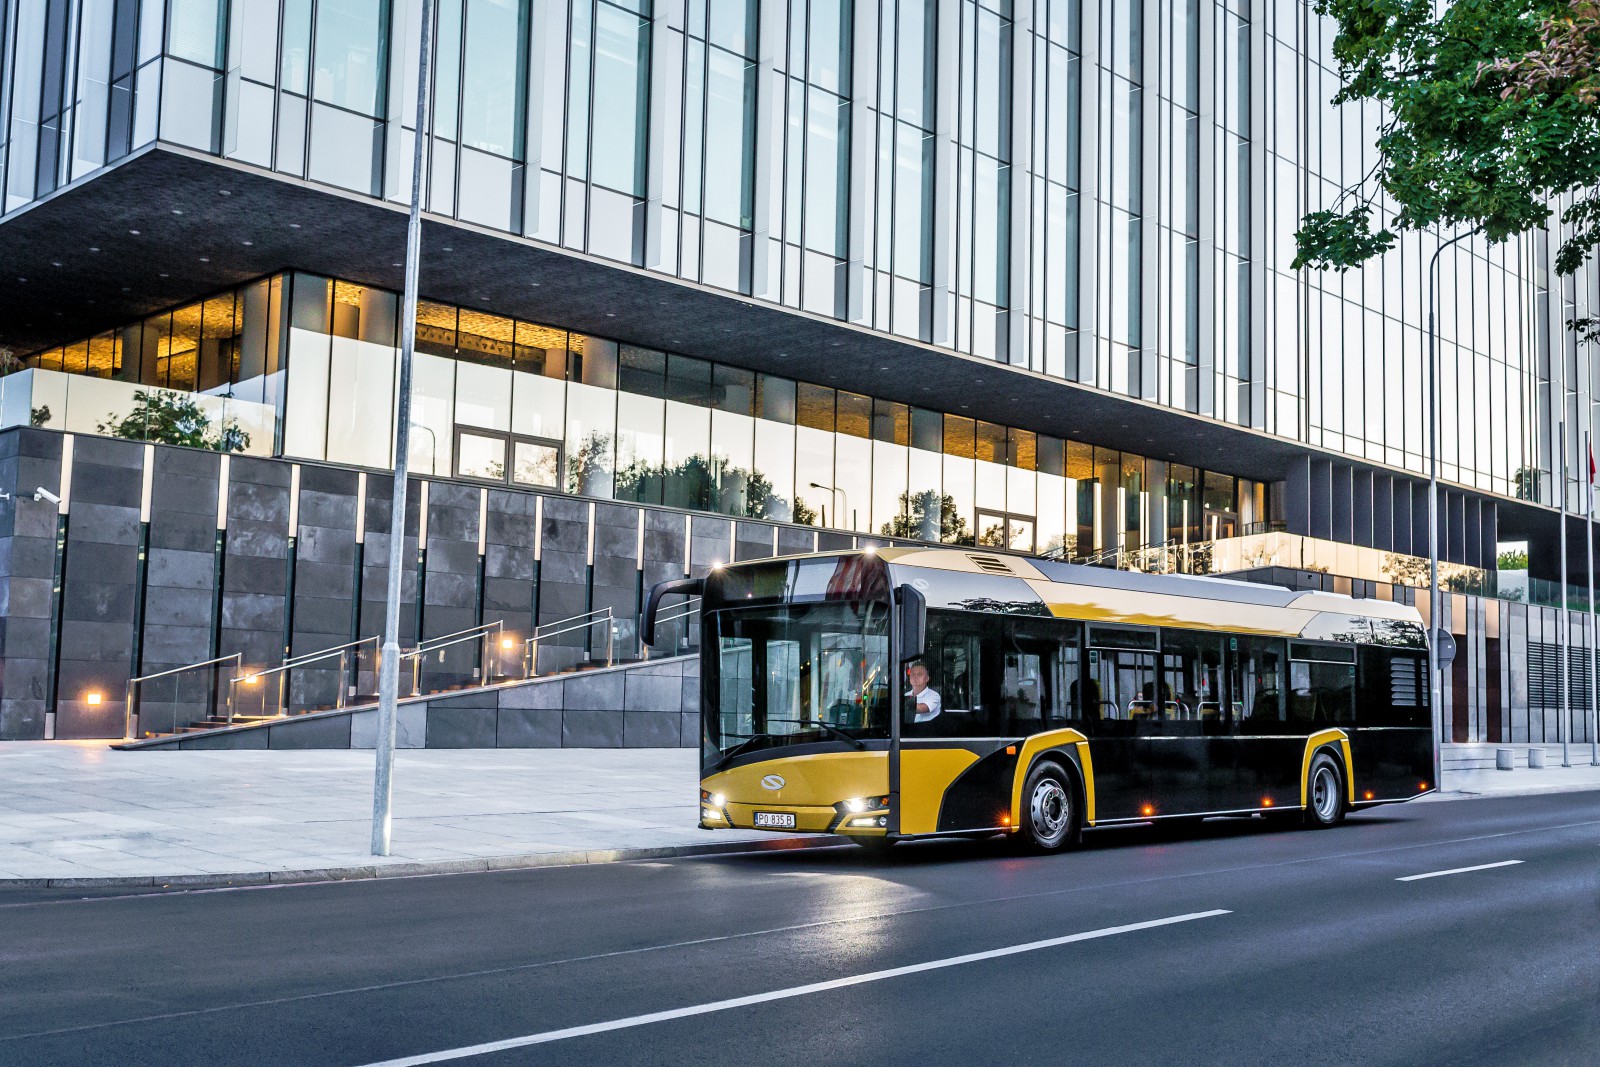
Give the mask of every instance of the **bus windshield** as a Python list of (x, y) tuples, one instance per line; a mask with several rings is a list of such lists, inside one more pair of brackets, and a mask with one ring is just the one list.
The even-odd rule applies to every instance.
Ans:
[(705, 722), (706, 762), (713, 768), (738, 754), (790, 745), (831, 741), (860, 746), (864, 740), (888, 739), (890, 723), (887, 606), (880, 602), (831, 602), (720, 610), (711, 615), (715, 658)]

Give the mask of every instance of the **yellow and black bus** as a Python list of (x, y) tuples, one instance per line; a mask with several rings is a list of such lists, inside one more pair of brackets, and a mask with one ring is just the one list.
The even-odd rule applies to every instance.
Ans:
[(664, 583), (652, 589), (643, 624), (647, 642), (664, 596), (701, 593), (702, 827), (837, 833), (868, 846), (938, 836), (1018, 834), (1034, 848), (1051, 851), (1076, 841), (1084, 827), (1259, 814), (1320, 828), (1366, 806), (1412, 799), (1431, 790), (1433, 736), (1424, 628), (1414, 607), (1222, 579), (1144, 574), (958, 549), (897, 548), (787, 557), (721, 566), (705, 578)]

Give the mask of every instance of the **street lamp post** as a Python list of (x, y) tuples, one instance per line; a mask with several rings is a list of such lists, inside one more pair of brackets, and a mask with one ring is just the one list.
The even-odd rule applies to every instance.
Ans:
[(412, 366), (416, 330), (421, 234), (421, 200), (424, 140), (429, 87), (433, 1), (422, 0), (416, 114), (413, 148), (411, 194), (406, 237), (400, 362), (395, 437), (394, 471), (389, 533), (385, 628), (380, 661), (378, 730), (375, 745), (375, 766), (371, 850), (373, 855), (386, 856), (390, 853), (391, 831), (392, 771), (396, 738), (399, 656), (398, 642), (407, 490)]
[(1439, 432), (1438, 355), (1436, 318), (1437, 272), (1441, 254), (1447, 248), (1478, 232), (1475, 228), (1459, 234), (1438, 246), (1430, 262), (1428, 276), (1429, 448), (1429, 483), (1428, 504), (1430, 597), (1428, 660), (1430, 683), (1430, 699), (1434, 731), (1433, 758), (1433, 785), (1437, 789), (1442, 787), (1442, 748), (1444, 733), (1441, 673), (1438, 654), (1442, 612), (1438, 576), (1439, 553), (1438, 478)]

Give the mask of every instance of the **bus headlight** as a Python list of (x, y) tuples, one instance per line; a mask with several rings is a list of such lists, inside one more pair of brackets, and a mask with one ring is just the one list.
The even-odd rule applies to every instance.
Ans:
[(889, 796), (875, 796), (877, 797), (855, 798), (843, 801), (837, 807), (842, 808), (845, 813), (852, 814), (859, 814), (863, 812), (887, 808), (889, 804)]
[(706, 790), (702, 789), (701, 794), (702, 803), (707, 804), (720, 809), (725, 806), (726, 798), (723, 794), (717, 793), (712, 793)]

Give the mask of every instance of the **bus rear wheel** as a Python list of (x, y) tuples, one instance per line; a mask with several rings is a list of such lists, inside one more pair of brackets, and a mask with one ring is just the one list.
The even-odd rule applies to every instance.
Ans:
[(1344, 815), (1343, 788), (1343, 777), (1337, 762), (1327, 752), (1318, 754), (1312, 761), (1306, 785), (1307, 804), (1304, 813), (1305, 826), (1313, 829), (1331, 827), (1341, 821)]
[(1078, 832), (1078, 809), (1075, 786), (1067, 772), (1057, 763), (1043, 759), (1030, 772), (1023, 789), (1022, 824), (1024, 843), (1035, 851), (1044, 852), (1057, 851), (1075, 840)]

